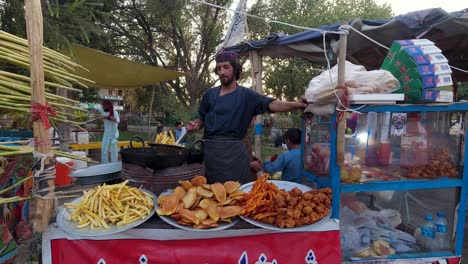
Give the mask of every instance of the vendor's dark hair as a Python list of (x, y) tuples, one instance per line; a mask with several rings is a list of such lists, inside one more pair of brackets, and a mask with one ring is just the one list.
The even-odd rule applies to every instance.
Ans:
[[(239, 80), (242, 72), (242, 66), (239, 61), (229, 61), (229, 62), (233, 68), (236, 80)], [(219, 74), (217, 72), (217, 67), (215, 67), (214, 72), (215, 74)]]
[(301, 130), (297, 128), (289, 128), (284, 135), (285, 140), (288, 139), (293, 144), (300, 144), (301, 142)]
[(182, 125), (182, 122), (181, 121), (177, 121), (175, 124), (175, 126)]
[(163, 119), (157, 119), (156, 122), (159, 122), (164, 125), (163, 121), (161, 120)]

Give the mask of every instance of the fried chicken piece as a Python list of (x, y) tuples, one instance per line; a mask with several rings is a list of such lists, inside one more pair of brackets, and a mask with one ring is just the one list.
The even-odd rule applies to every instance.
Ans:
[(297, 210), (302, 210), (304, 207), (303, 203), (301, 202), (299, 203), (295, 206), (296, 211)]
[(302, 191), (298, 188), (297, 187), (293, 188), (293, 189), (288, 192), (290, 192), (292, 196), (302, 196)]
[(276, 226), (280, 228), (284, 228), (285, 226), (285, 219), (281, 218), (276, 218), (274, 224)]
[(275, 222), (276, 218), (273, 216), (268, 216), (270, 217), (266, 217), (261, 220), (266, 223), (271, 224), (273, 225)]
[(325, 212), (325, 207), (323, 205), (319, 205), (319, 206), (314, 207), (314, 210), (315, 212), (320, 214), (321, 213)]
[(300, 218), (302, 213), (301, 210), (294, 209), (296, 210), (292, 211), (294, 212), (293, 218), (296, 219)]
[(304, 200), (308, 201), (312, 199), (313, 197), (313, 195), (311, 193), (307, 192), (305, 192), (302, 196)]
[(294, 219), (290, 218), (287, 218), (285, 221), (285, 227), (287, 228), (291, 228), (295, 227), (295, 223), (296, 224)]
[(302, 211), (304, 211), (302, 212), (306, 215), (309, 215), (312, 211), (313, 213), (313, 208), (310, 206), (305, 206)]

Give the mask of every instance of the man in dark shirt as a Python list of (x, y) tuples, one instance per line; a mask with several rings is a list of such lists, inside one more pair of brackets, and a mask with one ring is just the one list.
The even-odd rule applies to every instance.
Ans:
[(221, 52), (216, 57), (216, 67), (215, 72), (219, 78), (221, 85), (207, 90), (204, 94), (198, 112), (198, 117), (187, 125), (187, 131), (192, 131), (204, 128), (205, 175), (210, 183), (217, 181), (222, 182), (231, 180), (243, 183), (250, 181), (249, 155), (243, 141), (250, 122), (254, 116), (265, 113), (278, 112), (286, 112), (307, 107), (307, 103), (303, 97), (295, 102), (280, 101), (262, 95), (248, 88), (238, 85), (237, 81), (240, 77), (242, 69), (235, 52)]

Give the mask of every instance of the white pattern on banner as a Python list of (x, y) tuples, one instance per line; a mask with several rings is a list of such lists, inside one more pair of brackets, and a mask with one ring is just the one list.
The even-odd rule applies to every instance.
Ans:
[(105, 260), (102, 258), (96, 263), (99, 264), (107, 264)]
[(146, 264), (148, 263), (148, 259), (145, 255), (141, 255), (139, 259), (139, 263), (142, 264)]
[(317, 263), (316, 258), (313, 250), (311, 249), (310, 249), (307, 254), (305, 260), (307, 264), (318, 264), (318, 261)]
[(391, 129), (391, 135), (394, 136), (399, 136), (403, 135), (406, 131), (407, 118), (407, 114), (405, 113), (392, 113), (392, 117), (391, 122), (392, 122)]

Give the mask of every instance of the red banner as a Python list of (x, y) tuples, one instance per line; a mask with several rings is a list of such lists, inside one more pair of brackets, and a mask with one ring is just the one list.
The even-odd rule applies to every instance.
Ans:
[(201, 263), (226, 263), (251, 264), (260, 263), (265, 264), (269, 263), (284, 264), (296, 263), (317, 264), (328, 264), (341, 263), (339, 231), (326, 231), (322, 232), (310, 232), (276, 233), (259, 235), (223, 238), (182, 240), (156, 240), (134, 239), (102, 240), (90, 240), (82, 239), (78, 240), (56, 239), (51, 240), (52, 264), (95, 263), (99, 264), (128, 263), (155, 263), (159, 264), (188, 263), (196, 264)]

